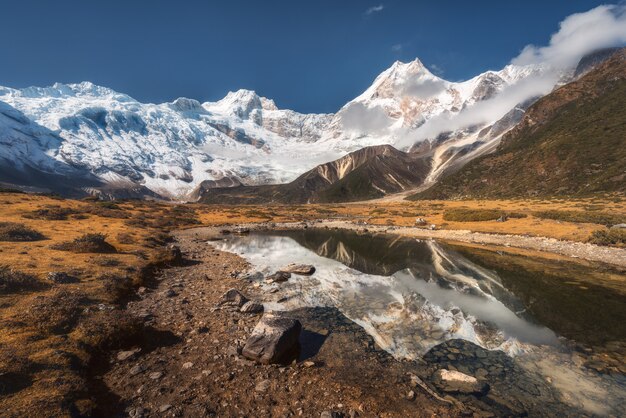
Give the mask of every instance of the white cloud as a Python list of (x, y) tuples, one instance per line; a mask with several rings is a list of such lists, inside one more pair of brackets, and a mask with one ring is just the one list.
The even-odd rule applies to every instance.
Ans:
[(595, 50), (608, 47), (623, 45), (626, 41), (626, 5), (602, 5), (588, 11), (571, 15), (564, 19), (560, 24), (559, 31), (552, 35), (549, 45), (541, 47), (530, 45), (526, 46), (518, 56), (512, 60), (513, 64), (520, 65), (544, 63), (560, 68), (573, 67), (581, 57)]
[(435, 64), (430, 64), (429, 67), (432, 73), (438, 76), (441, 76), (444, 72), (443, 68)]
[(549, 73), (529, 76), (512, 85), (507, 87), (494, 98), (479, 102), (457, 113), (444, 113), (431, 118), (407, 137), (400, 140), (398, 145), (409, 146), (417, 142), (429, 139), (433, 139), (441, 133), (497, 121), (517, 105), (533, 97), (543, 96), (551, 91), (558, 80), (559, 74), (555, 72), (547, 72)]
[(391, 50), (394, 52), (402, 52), (403, 48), (403, 45), (401, 44), (394, 44), (393, 46), (392, 44)]
[(366, 15), (371, 15), (375, 13), (381, 12), (384, 8), (384, 4), (380, 4), (376, 6), (369, 7), (365, 12)]
[(375, 106), (370, 108), (359, 102), (355, 102), (350, 104), (341, 110), (341, 121), (344, 129), (358, 134), (379, 134), (386, 130), (394, 122), (381, 107)]

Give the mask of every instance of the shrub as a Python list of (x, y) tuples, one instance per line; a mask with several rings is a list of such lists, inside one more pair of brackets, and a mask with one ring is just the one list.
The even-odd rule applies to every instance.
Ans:
[(1, 346), (0, 351), (0, 395), (8, 395), (19, 391), (31, 385), (32, 383), (30, 375), (35, 367), (35, 364), (29, 361), (27, 357), (17, 352), (13, 347), (7, 346)]
[(81, 292), (74, 292), (63, 289), (58, 289), (49, 294), (36, 296), (23, 314), (22, 319), (34, 326), (44, 333), (63, 334), (72, 330), (78, 321), (85, 306), (88, 301), (87, 297)]
[(51, 248), (56, 250), (69, 251), (80, 253), (115, 253), (116, 249), (110, 244), (105, 241), (107, 235), (99, 233), (88, 233), (74, 240), (53, 245)]
[(95, 202), (85, 209), (85, 212), (94, 215), (106, 218), (110, 218), (125, 219), (131, 217), (123, 208), (116, 204), (112, 202)]
[(23, 224), (10, 222), (0, 222), (0, 241), (25, 242), (32, 241), (36, 241), (45, 239), (44, 235), (33, 229)]
[(511, 218), (524, 218), (528, 215), (516, 212), (508, 212), (492, 209), (471, 209), (460, 208), (456, 209), (451, 209), (444, 211), (443, 218), (445, 221), (466, 222), (475, 222), (496, 220), (503, 216)]
[(8, 293), (22, 291), (34, 291), (45, 287), (45, 284), (41, 282), (34, 276), (17, 271), (16, 271), (5, 265), (0, 265), (0, 292), (4, 293)]
[(543, 211), (533, 212), (533, 215), (540, 218), (570, 222), (585, 223), (591, 223), (609, 226), (622, 223), (626, 220), (623, 215), (613, 214), (602, 212), (565, 211), (561, 210), (549, 210)]
[(626, 230), (622, 229), (606, 229), (602, 230), (594, 231), (588, 240), (588, 242), (598, 245), (623, 247), (626, 246)]
[(116, 310), (95, 312), (82, 319), (76, 330), (80, 333), (82, 342), (97, 351), (106, 351), (127, 346), (138, 341), (141, 336), (143, 327), (142, 323), (136, 318), (121, 310), (115, 309)]
[(103, 288), (110, 301), (116, 303), (122, 301), (130, 296), (133, 290), (133, 282), (130, 277), (116, 274), (107, 273), (100, 276), (98, 280), (102, 282)]
[(121, 265), (123, 263), (119, 260), (114, 258), (108, 257), (99, 257), (91, 260), (97, 265), (103, 267), (116, 267)]
[(122, 244), (134, 244), (136, 241), (133, 235), (129, 233), (122, 232), (117, 234), (117, 241)]
[(44, 208), (38, 209), (28, 213), (21, 216), (28, 219), (47, 220), (67, 220), (68, 216), (76, 213), (76, 211), (70, 208), (63, 208), (56, 206), (49, 206)]

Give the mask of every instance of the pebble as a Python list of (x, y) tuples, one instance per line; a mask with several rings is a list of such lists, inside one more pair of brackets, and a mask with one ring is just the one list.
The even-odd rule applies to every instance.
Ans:
[(264, 380), (260, 382), (255, 386), (255, 390), (258, 392), (264, 392), (268, 390), (270, 386), (271, 382), (268, 380)]
[(156, 380), (161, 378), (163, 374), (162, 372), (158, 371), (157, 372), (153, 372), (149, 374), (149, 378), (153, 380)]
[(188, 369), (192, 367), (193, 367), (193, 363), (191, 362), (187, 362), (182, 365), (183, 370), (184, 369)]
[(162, 405), (159, 409), (159, 412), (165, 412), (169, 410), (172, 406), (169, 404), (164, 404), (166, 405)]
[(141, 365), (139, 364), (132, 367), (129, 372), (131, 376), (134, 376), (144, 371), (144, 367)]

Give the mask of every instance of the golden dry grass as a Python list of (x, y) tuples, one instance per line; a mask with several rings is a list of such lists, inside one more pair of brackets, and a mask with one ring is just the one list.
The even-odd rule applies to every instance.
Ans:
[[(469, 230), (478, 232), (540, 236), (583, 242), (587, 240), (593, 232), (606, 227), (599, 224), (567, 222), (536, 217), (532, 213), (547, 210), (558, 210), (579, 211), (600, 210), (623, 216), (626, 223), (626, 204), (609, 198), (601, 200), (597, 198), (592, 199), (558, 200), (544, 201), (540, 200), (454, 201), (384, 202), (294, 206), (284, 205), (262, 206), (217, 206), (197, 207), (198, 216), (201, 222), (208, 225), (271, 221), (276, 222), (300, 221), (329, 218), (366, 221), (370, 224), (381, 225), (414, 226), (416, 217), (422, 217), (430, 224), (435, 224), (438, 228), (456, 230)], [(459, 208), (500, 210), (525, 214), (526, 218), (510, 219), (506, 222), (487, 221), (475, 222), (453, 222), (444, 220), (443, 215), (446, 210)]]
[[(33, 323), (30, 312), (36, 306), (50, 309), (44, 302), (55, 298), (61, 288), (73, 295), (82, 294), (89, 300), (88, 304), (115, 304), (117, 287), (106, 283), (102, 276), (132, 277), (135, 286), (139, 283), (148, 263), (157, 260), (168, 230), (203, 225), (225, 225), (249, 222), (289, 222), (322, 219), (342, 219), (380, 225), (413, 226), (416, 218), (420, 217), (442, 229), (459, 229), (494, 233), (525, 234), (586, 242), (592, 232), (606, 228), (601, 225), (566, 222), (534, 217), (533, 212), (547, 210), (603, 211), (626, 216), (626, 206), (618, 199), (590, 199), (541, 201), (537, 200), (383, 202), (292, 206), (288, 205), (255, 206), (180, 205), (152, 202), (118, 202), (112, 205), (88, 201), (63, 200), (37, 195), (0, 193), (0, 221), (19, 223), (42, 233), (46, 240), (27, 242), (0, 242), (0, 264), (34, 276), (44, 283), (48, 273), (54, 271), (66, 272), (78, 277), (78, 283), (57, 285), (50, 283), (47, 288), (30, 291), (0, 294), (0, 368), (20, 377), (25, 386), (0, 394), (0, 408), (6, 416), (19, 416), (19, 411), (28, 411), (45, 416), (79, 414), (89, 414), (93, 406), (84, 371), (91, 359), (91, 343), (116, 336), (101, 336), (96, 333), (114, 333), (119, 331), (112, 323), (126, 324), (121, 309), (115, 309), (115, 320), (89, 315), (68, 331), (49, 332)], [(529, 216), (504, 222), (445, 222), (442, 213), (453, 208), (488, 209), (520, 212)], [(77, 253), (52, 249), (53, 245), (73, 240), (87, 233), (102, 233), (118, 252), (110, 254)], [(49, 216), (38, 216), (52, 206), (69, 215), (65, 219), (51, 220)]]
[[(104, 317), (93, 306), (102, 303), (114, 305), (118, 298), (119, 286), (113, 286), (108, 278), (119, 276), (139, 285), (148, 265), (160, 257), (161, 229), (154, 225), (180, 226), (193, 222), (193, 213), (184, 212), (187, 219), (178, 219), (173, 205), (140, 202), (122, 203), (113, 211), (94, 202), (59, 200), (44, 196), (20, 194), (0, 194), (0, 219), (4, 222), (13, 222), (25, 225), (43, 234), (46, 240), (27, 242), (0, 242), (0, 264), (38, 278), (47, 287), (25, 291), (0, 294), (0, 372), (9, 371), (0, 378), (0, 408), (5, 416), (20, 416), (21, 411), (31, 411), (33, 415), (52, 416), (88, 415), (93, 407), (86, 372), (94, 350), (116, 338), (115, 333), (128, 334), (134, 324), (124, 319), (121, 309), (114, 309)], [(105, 234), (107, 240), (118, 252), (110, 254), (83, 253), (53, 249), (54, 245), (94, 233)], [(66, 220), (49, 220), (25, 215), (55, 205), (73, 212)], [(76, 284), (53, 284), (46, 280), (48, 272), (67, 272), (80, 280)], [(86, 307), (90, 314), (81, 314), (79, 320), (64, 324), (61, 317), (83, 312)]]

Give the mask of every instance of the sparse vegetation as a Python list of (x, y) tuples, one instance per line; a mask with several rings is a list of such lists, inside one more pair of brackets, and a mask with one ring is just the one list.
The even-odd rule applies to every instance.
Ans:
[(24, 214), (23, 217), (28, 219), (47, 220), (67, 220), (69, 215), (75, 214), (77, 212), (71, 208), (55, 206), (48, 206), (43, 208), (35, 210), (31, 212)]
[(534, 216), (539, 218), (556, 220), (569, 222), (584, 223), (590, 223), (611, 226), (617, 224), (626, 222), (626, 217), (619, 214), (609, 214), (611, 213), (592, 211), (594, 212), (573, 211), (551, 210), (546, 211), (533, 212)]
[(77, 323), (88, 301), (88, 299), (84, 293), (76, 291), (71, 291), (64, 289), (57, 289), (51, 293), (36, 296), (27, 308), (27, 311), (20, 315), (20, 319), (26, 320), (28, 324), (32, 324), (45, 334), (61, 334), (70, 332)]
[(45, 287), (45, 284), (39, 281), (35, 276), (14, 270), (8, 266), (4, 265), (0, 265), (0, 293), (8, 293), (22, 291), (32, 291), (41, 289)]
[(626, 245), (626, 229), (605, 229), (593, 232), (589, 240), (590, 243), (598, 245), (608, 246), (625, 247)]
[(132, 278), (125, 275), (107, 273), (100, 276), (98, 279), (102, 284), (106, 295), (112, 303), (117, 303), (124, 300), (130, 296), (134, 287)]
[(497, 220), (502, 217), (513, 218), (524, 218), (528, 215), (517, 212), (506, 212), (501, 210), (483, 209), (472, 209), (458, 208), (456, 209), (451, 209), (444, 211), (443, 218), (445, 221), (464, 222), (476, 222)]
[(77, 334), (80, 341), (91, 349), (101, 353), (105, 351), (122, 347), (136, 341), (140, 338), (143, 327), (140, 321), (119, 309), (96, 312), (88, 316), (81, 321), (76, 329)]
[(115, 253), (116, 249), (106, 241), (106, 235), (101, 233), (87, 233), (72, 241), (70, 241), (56, 244), (50, 247), (56, 250), (76, 252), (77, 253)]
[(0, 241), (23, 242), (32, 241), (36, 241), (45, 239), (44, 235), (37, 231), (21, 223), (9, 222), (0, 222)]

